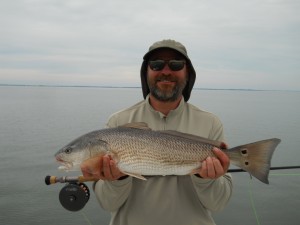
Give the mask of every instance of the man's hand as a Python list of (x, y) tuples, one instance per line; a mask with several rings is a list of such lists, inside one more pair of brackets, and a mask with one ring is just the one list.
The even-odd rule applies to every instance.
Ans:
[(91, 158), (85, 161), (81, 164), (81, 170), (84, 177), (94, 178), (103, 180), (107, 180), (111, 181), (116, 180), (123, 176), (125, 176), (117, 167), (115, 161), (111, 159), (111, 157), (107, 155), (103, 155), (105, 156), (99, 156)]
[(216, 179), (224, 175), (227, 171), (229, 167), (230, 163), (229, 157), (222, 151), (219, 149), (215, 147), (213, 150), (214, 153), (216, 157), (209, 157), (202, 161), (202, 164), (198, 174), (203, 178), (206, 179)]

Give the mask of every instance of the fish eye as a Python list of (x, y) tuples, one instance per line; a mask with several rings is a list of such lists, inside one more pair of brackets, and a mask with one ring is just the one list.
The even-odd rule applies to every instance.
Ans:
[(72, 152), (72, 148), (70, 147), (67, 148), (63, 151), (67, 154), (70, 154)]

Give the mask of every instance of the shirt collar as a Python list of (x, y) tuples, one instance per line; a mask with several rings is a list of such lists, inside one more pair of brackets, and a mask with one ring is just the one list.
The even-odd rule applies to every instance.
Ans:
[(171, 110), (167, 116), (160, 112), (154, 109), (151, 105), (149, 99), (149, 94), (148, 94), (145, 100), (146, 102), (147, 108), (152, 112), (157, 114), (162, 118), (169, 118), (174, 116), (177, 115), (183, 111), (185, 102), (183, 96), (177, 108), (173, 110)]

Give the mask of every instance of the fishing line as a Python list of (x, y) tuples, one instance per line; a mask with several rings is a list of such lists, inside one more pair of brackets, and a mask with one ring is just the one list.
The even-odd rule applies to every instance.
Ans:
[(252, 187), (252, 179), (249, 179), (248, 188), (249, 186), (249, 195), (252, 209), (254, 213), (257, 225), (260, 225), (261, 224), (259, 220), (258, 214), (256, 209), (254, 200), (253, 196)]
[(80, 211), (80, 212), (84, 218), (86, 222), (90, 225), (93, 225), (90, 221), (86, 215), (83, 211)]
[[(257, 225), (261, 225), (258, 214), (256, 208), (254, 199), (252, 189), (252, 179), (249, 179), (248, 188), (249, 186), (249, 196), (251, 204), (252, 209), (256, 220)], [(271, 173), (268, 175), (273, 176), (300, 176), (300, 174), (298, 173), (281, 173), (283, 174), (277, 173)], [(290, 169), (297, 169), (300, 167), (298, 166), (293, 166), (289, 167), (275, 167), (271, 168), (271, 170)], [(233, 172), (244, 172), (239, 169), (235, 170), (235, 168)]]

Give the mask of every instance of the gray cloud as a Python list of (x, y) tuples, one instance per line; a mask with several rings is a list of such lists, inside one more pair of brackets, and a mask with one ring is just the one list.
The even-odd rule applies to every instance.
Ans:
[(300, 6), (297, 0), (255, 0), (246, 2), (237, 0), (191, 0), (181, 1), (177, 0), (159, 1), (120, 0), (108, 1), (86, 0), (16, 0), (12, 1), (0, 1), (0, 83), (95, 85), (139, 86), (139, 70), (142, 57), (148, 47), (155, 41), (167, 38), (172, 38), (185, 44), (198, 74), (196, 87), (227, 88), (292, 89), (300, 90), (299, 62), (300, 18), (299, 12)]

